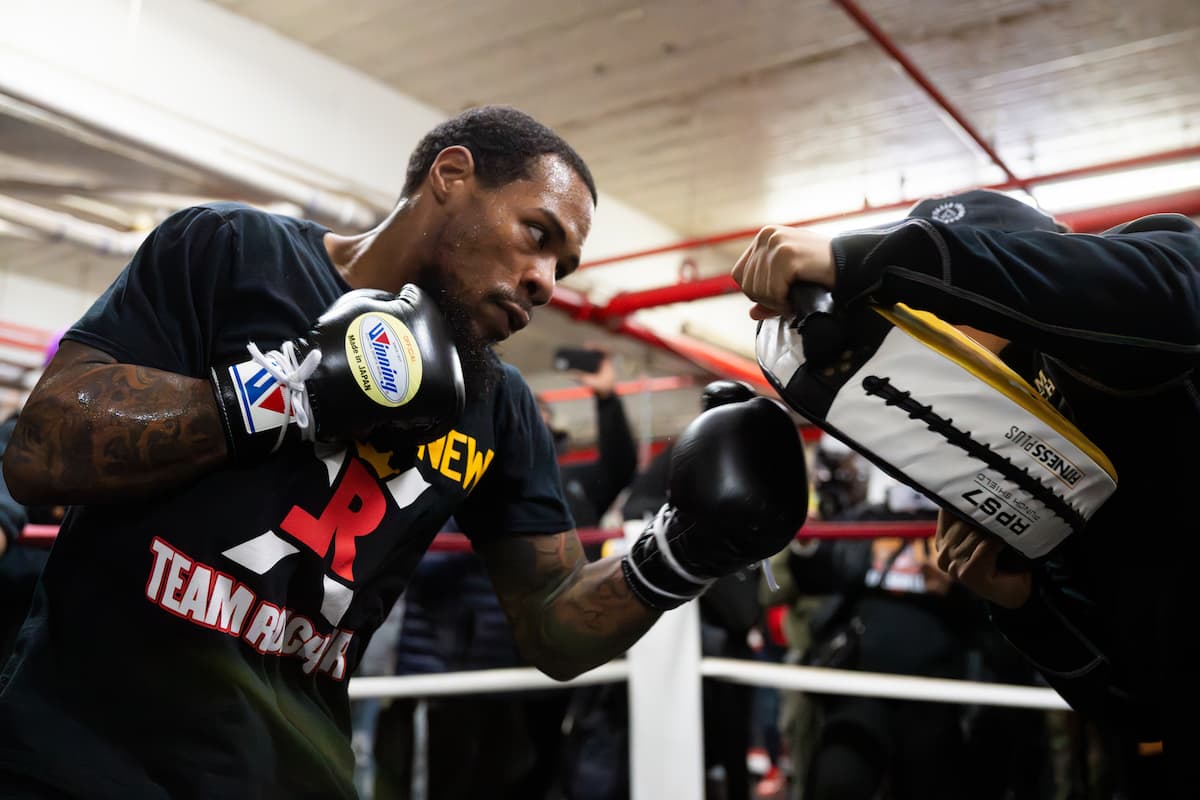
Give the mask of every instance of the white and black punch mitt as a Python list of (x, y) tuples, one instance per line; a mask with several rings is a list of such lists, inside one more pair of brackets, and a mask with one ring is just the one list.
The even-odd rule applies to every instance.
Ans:
[(898, 304), (890, 309), (866, 304), (847, 311), (833, 308), (829, 293), (812, 285), (795, 288), (790, 297), (797, 316), (760, 322), (755, 350), (762, 372), (790, 407), (895, 477), (968, 522), (995, 534), (1027, 558), (1040, 558), (1085, 525), (1117, 487), (1114, 468), (1103, 453), (1027, 383), (989, 350), (933, 315)]

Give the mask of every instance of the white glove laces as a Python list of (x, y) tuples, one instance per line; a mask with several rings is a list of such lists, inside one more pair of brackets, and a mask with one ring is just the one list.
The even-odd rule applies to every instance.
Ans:
[[(705, 579), (692, 574), (679, 563), (672, 550), (666, 534), (668, 523), (675, 512), (665, 504), (648, 527), (646, 533), (653, 536), (657, 542), (659, 551), (675, 573), (686, 580), (701, 587), (701, 591), (714, 583), (716, 579)], [(759, 567), (762, 572), (768, 587), (773, 592), (778, 591), (779, 587), (768, 559), (764, 559), (750, 565), (750, 568)], [(665, 595), (681, 599), (681, 596), (653, 587), (658, 591)], [(641, 577), (635, 566), (635, 571)]]
[(766, 558), (757, 563), (761, 569), (769, 589), (773, 592), (778, 591), (779, 586), (773, 573), (772, 567)]
[(672, 570), (679, 576), (689, 582), (704, 588), (714, 583), (715, 579), (707, 579), (694, 575), (682, 566), (673, 553), (667, 534), (668, 524), (675, 513), (674, 509), (664, 504), (649, 527), (650, 534), (654, 536), (660, 552)]
[[(313, 441), (315, 437), (315, 427), (312, 423), (310, 402), (305, 387), (305, 382), (315, 370), (321, 359), (321, 352), (318, 348), (310, 351), (301, 362), (297, 362), (295, 344), (291, 341), (285, 341), (279, 350), (271, 350), (265, 354), (252, 342), (247, 345), (251, 358), (284, 387), (284, 418), (294, 418), (304, 440)], [(272, 449), (272, 453), (282, 445), (287, 432), (288, 424), (280, 426), (278, 437)]]

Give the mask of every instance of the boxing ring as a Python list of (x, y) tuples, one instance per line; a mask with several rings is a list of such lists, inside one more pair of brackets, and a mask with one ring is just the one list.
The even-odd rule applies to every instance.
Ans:
[[(348, 689), (350, 700), (434, 697), (452, 695), (559, 689), (624, 681), (629, 688), (630, 788), (632, 800), (671, 797), (704, 797), (703, 724), (701, 682), (706, 678), (781, 690), (973, 705), (989, 705), (1048, 710), (1070, 708), (1054, 690), (1042, 687), (896, 675), (701, 656), (699, 604), (694, 601), (662, 615), (658, 622), (622, 657), (565, 682), (555, 681), (534, 668), (507, 668), (400, 676), (361, 676), (350, 678)], [(934, 530), (931, 522), (899, 522), (848, 524), (808, 521), (800, 533), (808, 538), (928, 537)], [(623, 531), (581, 531), (580, 536), (586, 547), (624, 536), (627, 543), (640, 534), (645, 523), (634, 521)], [(461, 534), (439, 534), (430, 551), (470, 551), (469, 541)], [(21, 537), (27, 543), (49, 546), (57, 532), (57, 526), (28, 526)]]
[[(1050, 710), (1070, 708), (1060, 696), (1050, 688), (862, 672), (701, 656), (699, 604), (692, 602), (666, 613), (628, 652), (626, 657), (604, 664), (568, 682), (555, 681), (533, 668), (507, 668), (405, 676), (354, 677), (349, 682), (350, 700), (430, 697), (481, 693), (546, 690), (626, 681), (629, 690), (630, 790), (632, 800), (670, 797), (699, 798), (705, 796), (701, 681), (706, 678), (781, 690), (973, 705), (988, 705)], [(849, 525), (809, 521), (801, 533), (812, 537), (875, 538), (882, 536), (925, 537), (933, 534), (932, 522), (908, 522)], [(470, 549), (465, 537), (442, 534), (431, 549), (460, 551)], [(622, 536), (621, 531), (583, 531), (580, 535), (586, 546)], [(623, 531), (626, 542), (640, 534), (645, 523), (634, 521)]]
[(408, 676), (356, 677), (349, 682), (350, 699), (417, 697), (562, 688), (626, 681), (629, 687), (630, 797), (634, 800), (669, 797), (700, 798), (705, 796), (701, 679), (708, 678), (773, 689), (934, 702), (1004, 706), (1037, 709), (1068, 709), (1066, 702), (1050, 688), (916, 677), (788, 665), (701, 656), (698, 603), (690, 603), (664, 615), (648, 633), (629, 650), (628, 657), (600, 666), (568, 682), (556, 682), (534, 668), (510, 668)]

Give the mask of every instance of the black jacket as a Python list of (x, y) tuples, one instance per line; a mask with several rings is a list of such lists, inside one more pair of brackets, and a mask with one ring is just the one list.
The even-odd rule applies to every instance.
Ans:
[(630, 490), (622, 509), (625, 520), (639, 520), (654, 516), (667, 498), (669, 466), (674, 442), (670, 441), (630, 483)]
[(637, 451), (635, 442), (624, 411), (622, 402), (616, 394), (605, 397), (596, 397), (597, 442), (598, 456), (594, 461), (560, 466), (560, 473), (567, 500), (577, 528), (596, 527), (604, 514), (633, 478), (637, 467)]
[(1193, 579), (1197, 552), (1197, 516), (1189, 502), (1200, 482), (1200, 395), (1194, 374), (1200, 349), (1200, 227), (1184, 216), (1167, 214), (1142, 218), (1096, 236), (1042, 232), (1010, 233), (912, 218), (885, 230), (847, 234), (832, 242), (838, 281), (834, 301), (846, 305), (866, 297), (884, 303), (900, 302), (930, 311), (950, 323), (969, 325), (1013, 341), (1003, 356), (1106, 453), (1117, 469), (1118, 489), (1088, 525), (1035, 565), (1036, 596), (1019, 611), (992, 610), (993, 621), (1075, 708), (1142, 740), (1166, 739), (1166, 752), (1197, 752), (1192, 727), (1200, 693), (1185, 654), (1195, 625)]

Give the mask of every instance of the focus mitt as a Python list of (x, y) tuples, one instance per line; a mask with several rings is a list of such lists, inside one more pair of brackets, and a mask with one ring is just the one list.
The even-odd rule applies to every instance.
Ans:
[(797, 316), (760, 322), (756, 340), (756, 356), (764, 375), (789, 406), (896, 478), (971, 524), (986, 529), (1028, 558), (1043, 557), (1072, 533), (1081, 529), (1117, 487), (1115, 470), (1103, 452), (999, 358), (954, 327), (928, 313), (899, 304), (890, 308), (858, 303), (851, 310), (834, 309), (829, 294), (810, 286), (792, 294)]

